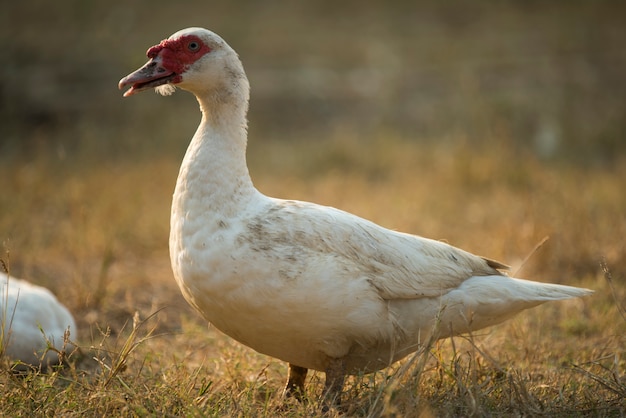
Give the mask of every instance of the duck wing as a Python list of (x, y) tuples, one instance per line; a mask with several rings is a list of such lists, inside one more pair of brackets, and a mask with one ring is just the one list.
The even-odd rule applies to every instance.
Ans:
[(509, 268), (504, 264), (472, 254), (443, 242), (387, 229), (367, 220), (334, 208), (298, 201), (273, 199), (272, 205), (247, 226), (259, 237), (263, 236), (264, 245), (275, 250), (279, 247), (284, 251), (294, 251), (292, 259), (297, 260), (299, 255), (316, 253), (337, 266), (337, 277), (360, 279), (365, 277), (371, 286), (375, 288), (381, 298), (386, 300), (437, 297), (457, 288), (469, 277), (502, 275), (500, 270)]

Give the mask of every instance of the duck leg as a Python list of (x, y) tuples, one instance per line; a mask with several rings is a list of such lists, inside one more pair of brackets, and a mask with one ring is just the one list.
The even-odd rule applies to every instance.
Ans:
[(327, 411), (332, 406), (336, 407), (340, 405), (341, 401), (341, 395), (343, 388), (346, 372), (344, 359), (340, 358), (331, 359), (331, 360), (325, 371), (326, 378), (324, 392), (324, 401), (325, 403), (323, 411)]
[(304, 391), (304, 384), (308, 369), (303, 367), (297, 366), (289, 363), (288, 380), (285, 388), (283, 393), (285, 397), (295, 397), (299, 401), (303, 401)]

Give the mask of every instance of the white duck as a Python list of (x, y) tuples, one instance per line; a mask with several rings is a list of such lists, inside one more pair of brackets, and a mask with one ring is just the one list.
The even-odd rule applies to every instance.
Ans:
[[(64, 334), (69, 328), (72, 339), (76, 339), (76, 327), (74, 319), (66, 307), (62, 305), (52, 293), (47, 289), (16, 278), (10, 277), (0, 271), (0, 323), (2, 327), (2, 347), (4, 355), (13, 360), (30, 366), (47, 365), (58, 363), (58, 353), (48, 349), (48, 342), (59, 351), (64, 348)], [(17, 364), (18, 370), (24, 368)]]
[(171, 214), (170, 253), (173, 272), (185, 299), (219, 330), (251, 348), (290, 363), (286, 395), (302, 395), (307, 368), (326, 372), (325, 392), (338, 402), (345, 375), (379, 370), (417, 350), (426, 341), (439, 320), (437, 338), (469, 332), (499, 323), (520, 311), (545, 302), (589, 295), (590, 290), (509, 278), (498, 271), (506, 266), (437, 241), (389, 230), (341, 210), (299, 201), (281, 200), (265, 196), (253, 187), (246, 164), (247, 122), (249, 83), (237, 54), (220, 36), (203, 28), (187, 28), (147, 50), (148, 63), (119, 82), (120, 89), (130, 86), (124, 97), (154, 87), (160, 94), (171, 94), (177, 86), (196, 95), (203, 117), (182, 162), (174, 194)]

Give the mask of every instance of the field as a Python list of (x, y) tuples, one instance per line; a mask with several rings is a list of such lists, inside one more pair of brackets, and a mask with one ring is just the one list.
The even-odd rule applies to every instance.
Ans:
[(255, 185), (267, 195), (312, 201), (341, 208), (390, 228), (443, 240), (466, 250), (508, 263), (519, 277), (591, 288), (597, 292), (589, 298), (541, 306), (479, 334), (436, 342), (423, 352), (380, 373), (349, 378), (344, 396), (346, 416), (626, 416), (626, 82), (626, 9), (616, 2), (478, 3), (401, 2), (383, 7), (372, 2), (211, 5), (190, 1), (185, 8), (171, 2), (135, 0), (116, 7), (104, 2), (67, 1), (52, 8), (44, 1), (13, 2), (0, 17), (0, 44), (7, 60), (0, 70), (0, 258), (12, 275), (49, 287), (77, 318), (76, 351), (69, 353), (65, 367), (19, 376), (10, 371), (9, 359), (0, 358), (0, 411), (7, 416), (305, 416), (319, 415), (323, 375), (315, 373), (307, 381), (308, 403), (283, 402), (280, 395), (286, 376), (286, 365), (245, 348), (207, 325), (183, 300), (171, 274), (167, 246), (171, 197), (180, 160), (199, 119), (196, 101), (184, 91), (165, 99), (148, 92), (123, 100), (116, 81), (145, 62), (144, 50), (184, 26), (203, 25), (221, 34), (240, 53), (252, 85), (248, 162)]

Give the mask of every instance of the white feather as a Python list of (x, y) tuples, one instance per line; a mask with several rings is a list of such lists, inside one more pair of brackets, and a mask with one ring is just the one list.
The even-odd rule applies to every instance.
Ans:
[(163, 96), (168, 96), (173, 94), (176, 90), (176, 89), (173, 85), (169, 84), (166, 84), (155, 87), (155, 92)]

